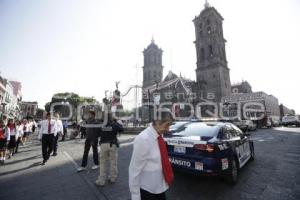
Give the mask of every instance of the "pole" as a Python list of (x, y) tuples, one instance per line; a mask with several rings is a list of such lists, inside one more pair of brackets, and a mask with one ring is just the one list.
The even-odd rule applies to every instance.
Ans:
[(148, 112), (149, 124), (151, 120), (151, 115), (150, 102), (150, 90), (148, 89), (147, 93), (148, 91)]

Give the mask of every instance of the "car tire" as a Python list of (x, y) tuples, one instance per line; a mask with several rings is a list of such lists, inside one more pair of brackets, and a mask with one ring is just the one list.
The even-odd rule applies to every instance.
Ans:
[(236, 157), (234, 157), (231, 159), (230, 168), (227, 175), (226, 176), (227, 181), (231, 184), (234, 185), (237, 183), (238, 177), (238, 163)]

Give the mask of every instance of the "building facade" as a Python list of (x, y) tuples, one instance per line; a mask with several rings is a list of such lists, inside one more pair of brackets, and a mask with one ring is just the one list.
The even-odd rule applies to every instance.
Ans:
[(7, 79), (5, 80), (6, 86), (6, 90), (3, 102), (2, 101), (3, 109), (3, 115), (4, 115), (8, 118), (14, 118), (15, 116), (15, 112), (16, 98), (13, 93), (13, 88), (9, 81)]
[[(150, 104), (170, 102), (174, 105), (178, 103), (189, 103), (195, 106), (204, 103), (201, 107), (201, 116), (209, 117), (205, 114), (207, 110), (212, 113), (218, 113), (219, 117), (231, 117), (236, 116), (241, 119), (249, 118), (258, 119), (263, 115), (275, 119), (280, 117), (281, 113), (289, 112), (283, 107), (279, 110), (279, 103), (277, 98), (264, 92), (253, 92), (250, 84), (246, 80), (236, 84), (231, 84), (230, 73), (227, 63), (225, 45), (226, 41), (223, 34), (223, 18), (217, 10), (206, 2), (204, 8), (199, 15), (194, 18), (195, 34), (196, 38), (195, 43), (197, 64), (196, 71), (196, 81), (189, 80), (170, 72), (163, 81), (162, 51), (152, 40), (150, 45), (143, 51), (144, 56), (143, 79), (143, 118), (151, 120), (151, 106), (146, 106)], [(190, 110), (183, 105), (175, 107), (176, 112), (185, 115), (190, 116)], [(237, 114), (243, 114), (245, 110), (245, 116), (237, 116)], [(209, 106), (210, 102), (215, 106)], [(175, 109), (172, 105), (169, 109)]]
[(154, 84), (158, 83), (162, 81), (163, 73), (162, 59), (162, 55), (163, 51), (156, 45), (153, 39), (152, 39), (151, 43), (143, 52), (144, 57), (143, 76), (143, 87), (147, 87)]
[(20, 82), (14, 81), (9, 81), (9, 82), (11, 85), (13, 89), (13, 93), (12, 104), (14, 111), (14, 117), (17, 118), (21, 118), (21, 111), (20, 104), (22, 100), (22, 94), (21, 89), (22, 91), (22, 86)]
[(295, 111), (293, 109), (289, 109), (289, 108), (282, 104), (279, 105), (280, 114), (280, 118), (281, 120), (283, 116), (290, 115), (295, 115)]
[(5, 79), (0, 76), (0, 118), (4, 112), (4, 108), (5, 106), (4, 101), (6, 90), (6, 83)]
[(244, 93), (252, 93), (252, 88), (250, 84), (246, 81), (242, 81), (241, 83), (232, 84), (231, 89), (231, 90), (233, 94)]
[(22, 101), (20, 104), (21, 110), (21, 114), (22, 118), (30, 117), (34, 117), (35, 119), (38, 109), (38, 103), (36, 102), (28, 102)]
[[(198, 96), (200, 91), (204, 98), (216, 102), (220, 102), (222, 97), (231, 95), (231, 86), (229, 70), (227, 63), (225, 47), (225, 41), (223, 34), (223, 18), (214, 7), (212, 7), (206, 2), (204, 10), (202, 10), (199, 16), (195, 17), (194, 22), (196, 38), (195, 42), (197, 60), (196, 77), (197, 82), (198, 86)], [(207, 98), (209, 96), (212, 98)]]
[(279, 103), (277, 98), (272, 95), (269, 95), (264, 92), (255, 92), (253, 93), (239, 93), (233, 94), (227, 97), (222, 97), (222, 102), (226, 111), (223, 111), (226, 116), (224, 117), (235, 117), (241, 119), (255, 119), (260, 118), (265, 115), (269, 116), (267, 117), (279, 118), (280, 114), (279, 107)]

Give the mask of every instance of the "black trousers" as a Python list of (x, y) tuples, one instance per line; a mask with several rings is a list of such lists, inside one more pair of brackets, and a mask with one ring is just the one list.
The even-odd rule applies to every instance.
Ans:
[(54, 136), (53, 149), (53, 153), (57, 153), (58, 141), (60, 133), (61, 134), (59, 131), (55, 137)]
[(53, 149), (54, 135), (52, 134), (43, 134), (42, 137), (42, 147), (43, 161), (46, 162), (48, 160)]
[(82, 160), (82, 164), (81, 165), (82, 167), (86, 167), (88, 158), (89, 151), (91, 146), (92, 146), (93, 152), (93, 157), (94, 163), (95, 165), (99, 165), (98, 150), (98, 138), (93, 140), (87, 138), (85, 141), (84, 152)]
[(63, 133), (61, 141), (65, 141), (65, 137), (67, 133), (67, 128), (63, 128), (63, 131), (64, 135)]
[(166, 197), (165, 192), (157, 194), (154, 194), (142, 189), (140, 189), (141, 199), (142, 200), (166, 200)]
[(86, 136), (86, 131), (80, 131), (81, 133), (81, 139), (85, 138)]
[(18, 137), (16, 144), (15, 153), (19, 152), (18, 151), (19, 145), (21, 141), (21, 137)]

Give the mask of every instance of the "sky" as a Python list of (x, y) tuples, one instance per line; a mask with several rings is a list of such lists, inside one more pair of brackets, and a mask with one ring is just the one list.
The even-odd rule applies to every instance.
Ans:
[[(121, 81), (119, 86), (121, 93), (125, 93), (130, 86), (142, 83), (143, 50), (149, 45), (153, 36), (156, 44), (163, 50), (164, 77), (171, 70), (176, 73), (195, 81), (196, 53), (194, 44), (195, 36), (195, 29), (192, 21), (204, 8), (205, 0), (59, 0), (0, 0), (0, 72), (3, 77), (22, 82), (23, 101), (38, 101), (39, 107), (43, 108), (45, 103), (51, 100), (53, 94), (59, 92), (74, 92), (84, 96), (93, 96), (99, 100), (103, 99), (105, 90), (114, 91), (116, 81)], [(254, 91), (263, 91), (278, 98), (280, 102), (300, 114), (299, 93), (299, 86), (296, 82), (300, 77), (300, 0), (209, 0), (210, 5), (216, 8), (223, 17), (223, 26), (224, 38), (228, 41), (225, 46), (232, 84), (246, 80), (250, 83)], [(134, 98), (132, 92), (122, 100), (125, 106), (131, 107)]]

